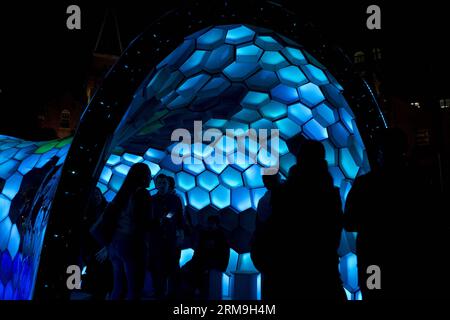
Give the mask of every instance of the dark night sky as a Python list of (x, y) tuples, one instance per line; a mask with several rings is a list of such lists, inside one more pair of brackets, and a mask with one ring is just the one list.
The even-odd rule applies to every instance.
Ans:
[[(152, 1), (125, 1), (114, 3), (72, 0), (74, 1), (40, 1), (31, 3), (0, 4), (0, 38), (2, 42), (0, 56), (0, 106), (2, 113), (0, 120), (0, 133), (23, 135), (32, 122), (39, 107), (66, 91), (81, 94), (86, 72), (98, 32), (102, 21), (106, 6), (114, 7), (117, 13), (124, 47), (153, 20), (169, 9), (178, 6), (181, 1), (164, 0), (159, 5)], [(435, 85), (439, 91), (450, 87), (448, 76), (450, 72), (450, 64), (445, 46), (449, 28), (442, 2), (419, 4), (413, 1), (397, 2), (395, 6), (377, 1), (364, 1), (358, 4), (347, 1), (313, 1), (309, 4), (304, 0), (280, 1), (304, 19), (311, 20), (330, 39), (341, 46), (350, 54), (362, 47), (370, 47), (374, 44), (383, 48), (388, 71), (386, 75), (387, 79), (398, 92), (405, 95), (419, 91), (422, 86), (428, 84)], [(379, 4), (382, 10), (382, 31), (368, 31), (365, 26), (366, 15), (365, 10), (369, 4)], [(66, 27), (66, 7), (71, 4), (79, 4), (82, 11), (82, 31), (69, 31)]]

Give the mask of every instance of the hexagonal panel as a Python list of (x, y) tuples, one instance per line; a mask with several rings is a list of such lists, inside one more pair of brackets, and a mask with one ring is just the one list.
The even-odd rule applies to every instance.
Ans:
[(198, 210), (202, 209), (210, 204), (210, 202), (209, 193), (205, 190), (199, 187), (196, 187), (188, 192), (188, 199), (189, 205)]
[(219, 185), (219, 180), (217, 175), (209, 171), (204, 171), (204, 172), (200, 174), (197, 178), (197, 182), (199, 186), (203, 187), (204, 189), (208, 191), (212, 191), (213, 189)]

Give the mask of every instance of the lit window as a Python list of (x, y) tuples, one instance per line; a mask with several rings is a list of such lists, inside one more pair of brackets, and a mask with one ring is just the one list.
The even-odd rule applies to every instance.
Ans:
[(60, 127), (63, 128), (70, 128), (70, 111), (66, 109), (63, 109), (60, 116)]
[(440, 108), (442, 109), (446, 109), (450, 108), (450, 98), (445, 98), (447, 99), (440, 99)]
[(360, 63), (364, 63), (365, 61), (365, 56), (364, 52), (360, 51), (359, 51), (354, 54), (354, 63), (356, 64)]
[(381, 50), (380, 48), (373, 48), (372, 52), (373, 54), (373, 58), (376, 62), (376, 60), (380, 60), (382, 59), (382, 55)]

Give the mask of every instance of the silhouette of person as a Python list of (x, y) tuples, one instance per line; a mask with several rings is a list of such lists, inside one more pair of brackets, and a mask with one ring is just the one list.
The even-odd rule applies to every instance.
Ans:
[[(378, 164), (371, 172), (356, 179), (346, 201), (344, 220), (344, 226), (347, 231), (357, 232), (356, 248), (358, 259), (358, 270), (360, 286), (364, 300), (387, 299), (408, 299), (432, 297), (436, 298), (438, 287), (444, 279), (439, 278), (443, 271), (439, 272), (443, 261), (439, 261), (444, 252), (438, 247), (442, 244), (441, 238), (439, 211), (435, 206), (437, 201), (431, 190), (417, 172), (408, 164), (407, 157), (408, 146), (406, 136), (400, 129), (390, 128), (377, 132)], [(370, 279), (366, 269), (373, 264), (380, 268), (380, 290), (369, 289), (367, 283)]]
[[(96, 258), (96, 254), (102, 249), (89, 232), (86, 232), (82, 238), (82, 246), (81, 250), (83, 263), (86, 268), (86, 272), (82, 282), (82, 289), (92, 294), (92, 299), (97, 300), (103, 300), (112, 288), (112, 267), (110, 261), (107, 259), (100, 259), (100, 261)], [(96, 187), (86, 209), (83, 221), (85, 225), (90, 226), (99, 219), (108, 204), (100, 189)], [(89, 230), (88, 226), (82, 230)]]
[(183, 223), (183, 209), (181, 201), (174, 191), (170, 189), (170, 183), (168, 178), (165, 174), (161, 174), (156, 177), (155, 183), (157, 191), (153, 199), (153, 211), (155, 224), (150, 232), (149, 243), (149, 265), (152, 276), (154, 290), (156, 298), (161, 299), (174, 294), (175, 287), (174, 283), (176, 275), (179, 270), (179, 261), (181, 253), (180, 247), (177, 244), (177, 230)]
[(337, 251), (339, 246), (342, 224), (342, 213), (339, 192), (333, 185), (332, 178), (329, 173), (323, 145), (319, 142), (306, 140), (300, 146), (297, 158), (297, 164), (291, 168), (287, 181), (281, 186), (272, 190), (272, 214), (265, 224), (260, 225), (255, 231), (251, 254), (255, 267), (262, 273), (263, 279), (262, 299), (327, 299), (339, 301), (344, 300), (345, 296), (339, 274), (338, 267), (339, 259)]
[(256, 219), (256, 225), (266, 222), (270, 215), (271, 215), (272, 211), (271, 197), (272, 191), (280, 186), (280, 182), (279, 175), (277, 174), (275, 175), (263, 175), (262, 179), (265, 187), (267, 190), (265, 194), (261, 198), (258, 203), (256, 214), (257, 212)]
[(183, 282), (188, 284), (187, 297), (194, 297), (195, 290), (199, 289), (201, 298), (206, 299), (208, 295), (208, 271), (215, 270), (222, 272), (226, 270), (228, 264), (230, 253), (230, 247), (227, 241), (224, 233), (220, 228), (220, 216), (212, 215), (208, 217), (206, 227), (200, 228), (197, 242), (194, 248), (194, 253), (193, 258), (181, 269)]
[(106, 254), (110, 257), (113, 268), (114, 280), (113, 289), (109, 299), (116, 300), (124, 298), (128, 300), (136, 300), (140, 298), (144, 283), (145, 271), (145, 257), (146, 253), (145, 244), (145, 235), (151, 222), (152, 212), (152, 199), (146, 188), (148, 188), (151, 180), (151, 173), (149, 167), (143, 163), (137, 163), (130, 168), (129, 172), (117, 194), (111, 203), (106, 207), (103, 219), (107, 230), (105, 238), (105, 244), (107, 244), (107, 250), (102, 250), (97, 256), (100, 261), (105, 258)]

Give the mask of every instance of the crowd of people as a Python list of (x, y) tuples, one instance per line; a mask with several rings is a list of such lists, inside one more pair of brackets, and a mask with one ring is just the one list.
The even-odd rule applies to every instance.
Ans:
[[(255, 266), (262, 274), (262, 299), (324, 299), (344, 301), (346, 297), (340, 275), (338, 251), (343, 230), (357, 233), (356, 249), (358, 264), (359, 284), (364, 300), (416, 298), (436, 298), (447, 296), (450, 288), (445, 272), (448, 268), (449, 228), (439, 195), (408, 162), (406, 139), (400, 130), (386, 129), (378, 135), (378, 161), (369, 174), (358, 176), (343, 206), (339, 189), (335, 187), (325, 159), (325, 149), (319, 141), (303, 141), (297, 155), (297, 163), (291, 168), (286, 181), (281, 182), (278, 175), (262, 177), (267, 191), (258, 203), (256, 225), (251, 245), (251, 257)], [(86, 218), (92, 237), (85, 244), (81, 254), (88, 269), (85, 286), (98, 299), (142, 299), (146, 271), (150, 272), (154, 299), (195, 298), (206, 299), (208, 295), (208, 273), (213, 270), (225, 272), (229, 259), (230, 247), (220, 227), (220, 217), (216, 215), (209, 216), (206, 226), (193, 227), (185, 217), (182, 203), (175, 191), (175, 181), (171, 177), (161, 174), (154, 179), (157, 192), (153, 197), (147, 190), (151, 181), (151, 172), (147, 165), (139, 163), (132, 166), (122, 186), (111, 203), (107, 204), (98, 188), (95, 193)], [(179, 264), (181, 249), (188, 237), (195, 252), (193, 258), (181, 270)], [(377, 266), (381, 272), (381, 287), (369, 288), (367, 282), (369, 266)]]

